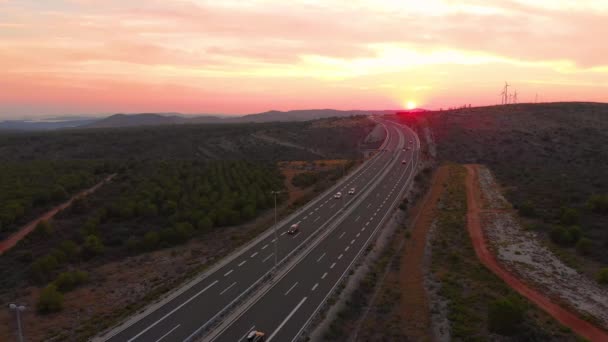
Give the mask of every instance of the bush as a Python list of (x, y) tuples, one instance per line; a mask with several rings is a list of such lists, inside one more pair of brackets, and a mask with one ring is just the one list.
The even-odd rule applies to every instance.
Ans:
[(579, 217), (579, 211), (575, 209), (571, 208), (562, 208), (561, 211), (560, 218), (560, 222), (565, 225), (573, 225), (577, 223), (578, 223)]
[(591, 240), (586, 238), (581, 238), (576, 245), (576, 248), (577, 252), (583, 255), (589, 255), (592, 249), (593, 245)]
[(533, 205), (528, 201), (527, 201), (520, 205), (518, 210), (520, 215), (526, 217), (535, 217), (536, 215), (535, 209)]
[(44, 314), (60, 311), (63, 307), (63, 297), (62, 293), (58, 291), (57, 287), (53, 284), (50, 284), (42, 290), (37, 304), (37, 309), (39, 313)]
[(51, 255), (46, 255), (48, 256), (41, 257), (37, 259), (32, 263), (31, 270), (33, 275), (36, 280), (42, 281), (49, 278), (51, 273), (58, 267), (58, 263), (55, 257)]
[(53, 228), (50, 222), (46, 220), (41, 220), (36, 226), (35, 230), (35, 234), (41, 236), (47, 237), (52, 235), (53, 231)]
[(144, 236), (143, 243), (143, 248), (148, 251), (153, 250), (156, 248), (160, 240), (160, 237), (158, 233), (150, 231), (151, 232), (147, 232)]
[(79, 247), (74, 241), (70, 240), (66, 240), (61, 243), (60, 248), (70, 260), (74, 260), (78, 257), (80, 253), (80, 249)]
[(78, 286), (88, 282), (89, 276), (87, 272), (83, 271), (74, 271), (72, 272), (65, 272), (61, 273), (53, 283), (59, 291), (63, 292), (67, 292), (77, 287)]
[(295, 186), (301, 188), (305, 188), (313, 185), (318, 182), (319, 178), (319, 174), (318, 173), (310, 172), (304, 172), (302, 173), (296, 174), (292, 179), (291, 183)]
[(597, 280), (600, 284), (604, 285), (608, 285), (608, 267), (604, 268), (603, 268), (598, 272), (597, 276)]
[(517, 332), (519, 326), (522, 322), (524, 318), (524, 308), (520, 305), (508, 299), (500, 299), (491, 303), (488, 312), (488, 322), (490, 331), (503, 335), (509, 336)]
[(565, 247), (572, 246), (578, 242), (581, 237), (582, 233), (580, 227), (574, 226), (567, 228), (559, 226), (552, 229), (550, 233), (551, 240), (555, 243)]
[(204, 217), (204, 218), (200, 220), (197, 224), (197, 228), (202, 231), (206, 231), (210, 230), (213, 226), (213, 223), (209, 217)]
[(85, 258), (90, 258), (94, 256), (102, 254), (104, 250), (104, 246), (100, 238), (94, 235), (90, 235), (86, 237), (86, 238), (82, 248)]
[(592, 195), (587, 204), (590, 210), (596, 213), (603, 214), (608, 214), (608, 194), (604, 195)]

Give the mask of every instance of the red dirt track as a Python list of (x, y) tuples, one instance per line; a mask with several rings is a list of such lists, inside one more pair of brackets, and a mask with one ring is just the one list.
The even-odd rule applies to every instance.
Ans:
[(96, 190), (115, 176), (115, 174), (112, 174), (89, 189), (84, 190), (73, 196), (67, 201), (51, 209), (39, 217), (24, 226), (4, 240), (0, 242), (0, 255), (4, 253), (17, 244), (22, 239), (34, 230), (38, 223), (44, 220), (48, 220), (55, 216), (60, 211), (70, 206), (75, 199), (79, 197), (88, 195)]
[(466, 181), (467, 197), (467, 224), (469, 233), (477, 256), (483, 264), (499, 277), (513, 289), (545, 311), (565, 326), (569, 328), (577, 334), (591, 341), (608, 341), (608, 332), (599, 328), (592, 324), (580, 318), (574, 313), (556, 304), (549, 298), (540, 293), (528, 285), (500, 266), (494, 256), (487, 247), (481, 226), (480, 215), (481, 212), (480, 205), (481, 198), (478, 180), (478, 165), (466, 165), (467, 173)]

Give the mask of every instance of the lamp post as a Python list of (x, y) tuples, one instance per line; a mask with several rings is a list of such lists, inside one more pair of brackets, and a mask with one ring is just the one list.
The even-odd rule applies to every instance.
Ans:
[(23, 337), (21, 321), (21, 312), (25, 311), (26, 307), (23, 305), (19, 305), (11, 303), (9, 306), (10, 310), (16, 312), (17, 325), (18, 339), (19, 342), (24, 342)]
[(275, 241), (274, 246), (274, 272), (272, 273), (276, 272), (278, 261), (278, 244), (277, 223), (277, 195), (281, 193), (280, 191), (274, 191), (270, 192), (274, 195), (274, 237)]

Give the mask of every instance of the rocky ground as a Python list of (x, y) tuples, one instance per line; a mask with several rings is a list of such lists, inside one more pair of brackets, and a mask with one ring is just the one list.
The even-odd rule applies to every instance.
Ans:
[(566, 265), (542, 244), (534, 232), (524, 230), (512, 210), (505, 210), (510, 207), (502, 195), (490, 171), (484, 167), (480, 167), (479, 180), (486, 209), (482, 215), (482, 221), (484, 232), (499, 261), (510, 271), (569, 307), (573, 308), (584, 317), (591, 319), (608, 329), (608, 290), (601, 287), (595, 282)]

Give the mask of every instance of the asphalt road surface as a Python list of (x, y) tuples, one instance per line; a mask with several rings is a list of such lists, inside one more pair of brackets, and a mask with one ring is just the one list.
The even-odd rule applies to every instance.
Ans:
[[(243, 341), (247, 333), (255, 329), (265, 333), (268, 341), (292, 341), (298, 338), (306, 325), (323, 303), (357, 257), (374, 237), (374, 233), (382, 227), (384, 218), (389, 217), (402, 198), (402, 194), (413, 178), (419, 151), (419, 142), (413, 131), (402, 127), (406, 146), (413, 145), (412, 149), (408, 150), (399, 145), (399, 139), (393, 140), (389, 147), (388, 156), (393, 155), (394, 162), (389, 171), (377, 185), (335, 229), (319, 243), (300, 261), (252, 304), (246, 308), (242, 309), (239, 315), (206, 338), (213, 341)], [(221, 289), (226, 289), (230, 284), (230, 280), (216, 285)], [(181, 339), (184, 335), (173, 332), (172, 339)], [(392, 123), (386, 124), (395, 129)]]
[[(274, 267), (275, 257), (275, 237), (271, 232), (234, 258), (161, 305), (111, 331), (95, 340), (120, 341), (180, 341), (193, 337), (195, 332), (216, 319), (218, 314)], [(314, 200), (310, 209), (296, 214), (277, 230), (278, 244), (276, 255), (279, 262), (291, 252), (300, 247), (309, 245), (308, 239), (313, 241), (317, 238), (314, 234), (321, 232), (342, 217), (365, 190), (376, 184), (378, 175), (388, 168), (396, 157), (391, 151), (401, 151), (398, 144), (403, 144), (403, 130), (391, 123), (386, 123), (387, 137), (385, 145), (387, 151), (379, 153), (338, 184), (337, 190), (325, 194)], [(367, 200), (364, 206), (372, 204), (369, 208), (349, 215), (347, 222), (355, 220), (357, 225), (365, 224), (369, 219), (366, 215), (372, 212), (378, 197)], [(292, 223), (299, 223), (299, 233), (294, 235), (286, 234)], [(392, 175), (402, 174), (405, 166), (399, 163)], [(300, 294), (303, 284), (298, 284), (292, 291)], [(334, 193), (341, 190), (343, 197), (335, 200)], [(327, 254), (319, 262), (325, 262), (334, 256)], [(355, 187), (355, 195), (348, 195), (348, 189)], [(356, 251), (357, 245), (353, 244), (351, 248)], [(405, 153), (398, 158), (408, 158)], [(293, 299), (292, 295), (286, 297)]]

